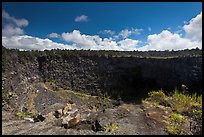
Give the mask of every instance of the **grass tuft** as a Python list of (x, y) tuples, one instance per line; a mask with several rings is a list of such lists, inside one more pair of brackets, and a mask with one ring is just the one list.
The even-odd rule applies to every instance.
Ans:
[(118, 130), (119, 127), (118, 124), (114, 123), (111, 123), (109, 124), (104, 127), (106, 132), (113, 132), (117, 130)]

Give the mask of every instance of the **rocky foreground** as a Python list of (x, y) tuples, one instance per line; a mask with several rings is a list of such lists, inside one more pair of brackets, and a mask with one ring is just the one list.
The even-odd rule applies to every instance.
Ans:
[(21, 118), (17, 117), (10, 112), (2, 110), (2, 134), (5, 135), (102, 135), (107, 134), (130, 135), (164, 135), (168, 134), (164, 130), (164, 126), (161, 119), (165, 111), (158, 107), (153, 110), (151, 107), (151, 114), (148, 105), (143, 105), (123, 104), (115, 108), (111, 109), (106, 109), (103, 111), (99, 111), (94, 107), (90, 109), (83, 106), (78, 106), (75, 104), (68, 103), (64, 105), (59, 103), (57, 103), (52, 105), (40, 114), (33, 116), (29, 118), (27, 117)]

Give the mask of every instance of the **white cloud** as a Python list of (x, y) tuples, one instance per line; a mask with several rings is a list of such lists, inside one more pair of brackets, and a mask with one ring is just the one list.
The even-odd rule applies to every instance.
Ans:
[(78, 16), (75, 18), (75, 22), (87, 22), (88, 20), (88, 16), (84, 15), (80, 15), (82, 16)]
[(139, 41), (137, 40), (127, 39), (129, 38), (117, 42), (111, 38), (105, 38), (103, 39), (101, 38), (97, 35), (92, 36), (83, 34), (81, 34), (79, 30), (73, 30), (75, 31), (66, 33), (62, 33), (62, 39), (63, 39), (68, 42), (74, 43), (78, 49), (83, 49), (100, 50), (114, 50), (129, 51), (138, 49), (136, 47)]
[(201, 13), (196, 16), (196, 17), (191, 19), (188, 25), (185, 21), (185, 26), (184, 24), (183, 28), (185, 32), (184, 37), (182, 37), (182, 33), (181, 32), (183, 31), (181, 26), (177, 26), (179, 30), (173, 33), (172, 33), (168, 30), (163, 30), (161, 33), (157, 34), (149, 35), (147, 38), (147, 45), (140, 48), (138, 49), (141, 50), (145, 51), (150, 50), (173, 50), (171, 49), (178, 50), (198, 48), (202, 49), (202, 11)]
[(141, 51), (154, 50), (170, 50), (172, 49), (177, 50), (189, 48), (196, 48), (197, 46), (202, 47), (199, 42), (193, 42), (186, 38), (181, 38), (178, 34), (174, 34), (170, 32), (167, 30), (162, 31), (160, 34), (157, 34), (149, 35), (147, 39), (147, 45), (142, 47), (138, 47), (138, 44), (140, 41), (127, 38), (123, 40), (117, 42), (111, 38), (105, 38), (103, 39), (96, 35), (93, 36), (82, 34), (77, 30), (72, 31), (74, 32), (66, 33), (62, 33), (61, 37), (66, 41), (72, 43), (70, 44), (63, 44), (54, 42), (49, 39), (43, 39), (35, 37), (25, 35), (21, 36), (17, 36), (7, 37), (3, 36), (2, 39), (2, 43), (5, 47), (10, 48), (17, 48), (23, 50), (41, 50), (62, 49), (81, 49), (102, 50), (111, 50), (130, 51), (137, 50)]
[(7, 20), (7, 22), (16, 23), (14, 24), (20, 27), (27, 26), (29, 24), (28, 20), (24, 19), (17, 19), (14, 17), (10, 16), (7, 12), (3, 10), (2, 13), (2, 18)]
[(76, 48), (72, 45), (67, 45), (54, 42), (48, 39), (42, 39), (37, 37), (27, 36), (29, 35), (24, 35), (22, 36), (16, 36), (8, 37), (2, 36), (2, 42), (3, 46), (7, 47), (13, 49), (11, 48), (17, 49), (15, 48), (22, 50), (38, 50), (42, 51), (46, 49), (46, 50), (57, 49), (72, 49)]
[(12, 49), (29, 50), (37, 50), (44, 51), (42, 50), (61, 49), (82, 49), (101, 50), (130, 50), (134, 48), (137, 43), (137, 41), (136, 40), (126, 39), (118, 43), (111, 38), (106, 38), (102, 39), (97, 35), (92, 36), (90, 35), (81, 34), (79, 30), (75, 30), (72, 32), (65, 33), (65, 32), (60, 36), (59, 34), (55, 33), (51, 33), (50, 36), (53, 37), (60, 37), (64, 40), (71, 43), (72, 44), (64, 44), (53, 42), (52, 40), (48, 39), (43, 39), (26, 35), (14, 35), (14, 33), (23, 34), (23, 30), (21, 31), (11, 32), (11, 34), (9, 37), (5, 35), (6, 36), (2, 35), (2, 45), (3, 45), (8, 48)]
[(100, 34), (105, 34), (114, 35), (115, 33), (115, 31), (109, 30), (102, 30), (104, 31), (99, 31)]
[(130, 39), (127, 38), (127, 39), (119, 41), (118, 44), (122, 45), (119, 47), (121, 48), (125, 51), (130, 51), (137, 50), (137, 48), (136, 48), (139, 41), (138, 40), (134, 40)]
[(138, 49), (141, 50), (170, 50), (174, 49), (175, 50), (190, 49), (198, 47), (200, 48), (203, 46), (199, 44), (201, 43), (196, 42), (192, 42), (192, 41), (186, 38), (181, 38), (180, 35), (171, 33), (171, 32), (167, 30), (163, 30), (160, 34), (157, 34), (149, 35), (147, 39), (148, 44), (147, 45), (140, 48)]
[(140, 32), (144, 30), (142, 29), (136, 29), (132, 28), (131, 30), (126, 29), (122, 30), (119, 34), (119, 36), (122, 36), (122, 38), (127, 38), (131, 35), (134, 34), (139, 35), (142, 33)]
[(189, 24), (184, 25), (183, 28), (186, 33), (186, 38), (191, 39), (193, 41), (197, 41), (201, 42), (202, 40), (202, 11), (201, 13), (196, 16), (196, 17), (190, 20)]
[(100, 50), (98, 49), (103, 50), (122, 50), (117, 44), (117, 42), (112, 40), (111, 38), (105, 38), (103, 39), (99, 39), (98, 43), (98, 47), (94, 50)]
[(72, 32), (62, 33), (62, 39), (68, 42), (74, 43), (78, 49), (85, 49), (98, 50), (102, 49), (100, 50), (119, 50), (119, 46), (118, 48), (116, 41), (113, 41), (112, 38), (105, 38), (103, 39), (101, 38), (97, 35), (92, 36), (83, 34), (81, 34), (79, 30), (75, 30)]
[(49, 34), (49, 37), (54, 38), (59, 38), (60, 36), (60, 35), (56, 33), (53, 33)]
[(73, 30), (75, 31), (68, 33), (70, 32), (64, 33), (62, 33), (62, 39), (68, 42), (73, 42), (77, 44), (79, 48), (80, 47), (84, 47), (85, 49), (91, 47), (89, 46), (94, 46), (92, 47), (96, 46), (96, 44), (94, 40), (95, 39), (99, 38), (97, 36), (81, 35), (80, 31), (78, 30)]

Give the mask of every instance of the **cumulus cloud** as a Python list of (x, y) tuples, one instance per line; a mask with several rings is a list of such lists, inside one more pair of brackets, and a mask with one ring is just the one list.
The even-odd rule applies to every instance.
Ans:
[(201, 13), (196, 16), (196, 17), (191, 19), (189, 23), (189, 24), (184, 25), (183, 28), (186, 33), (186, 38), (191, 39), (193, 41), (202, 41), (202, 11)]
[(201, 43), (196, 42), (192, 42), (192, 41), (186, 38), (181, 38), (180, 35), (171, 33), (171, 32), (167, 30), (163, 30), (161, 33), (157, 34), (149, 35), (147, 38), (147, 43), (149, 43), (145, 46), (140, 48), (139, 50), (144, 50), (142, 51), (149, 50), (170, 50), (174, 49), (175, 50), (190, 49), (198, 47), (200, 48), (203, 46), (199, 44)]
[(117, 43), (120, 44), (120, 48), (121, 48), (125, 51), (130, 51), (137, 50), (137, 46), (139, 45), (137, 45), (139, 41), (138, 40), (134, 40), (130, 39), (127, 38), (127, 39), (122, 40)]
[(80, 15), (82, 16), (78, 16), (75, 18), (75, 22), (87, 22), (88, 20), (88, 16), (84, 15)]
[(49, 37), (52, 38), (59, 38), (60, 36), (60, 35), (56, 33), (53, 33), (49, 34)]
[(122, 36), (122, 38), (127, 38), (131, 35), (133, 34), (140, 35), (143, 30), (144, 29), (136, 29), (132, 28), (131, 30), (126, 29), (122, 30), (119, 34), (119, 36)]
[(78, 49), (83, 49), (100, 50), (114, 50), (127, 51), (134, 50), (138, 49), (136, 48), (139, 41), (137, 40), (127, 39), (129, 38), (120, 41), (118, 42), (114, 40), (112, 39), (114, 38), (105, 38), (103, 39), (101, 38), (97, 35), (92, 36), (83, 34), (78, 30), (74, 30), (73, 32), (62, 33), (62, 39), (63, 39), (68, 42), (74, 43)]
[[(185, 24), (183, 27), (178, 26), (179, 30), (174, 33), (172, 33), (168, 30), (163, 30), (161, 33), (157, 34), (149, 35), (147, 38), (147, 45), (140, 48), (138, 49), (141, 50), (145, 51), (150, 50), (178, 50), (189, 49), (198, 48), (202, 49), (202, 11), (201, 13), (196, 16), (196, 17), (191, 19), (188, 24), (186, 21)], [(179, 33), (184, 30), (185, 33), (183, 38), (182, 36), (182, 33)], [(183, 28), (183, 30), (180, 29)]]
[(29, 35), (24, 35), (22, 36), (16, 36), (8, 37), (2, 36), (2, 44), (6, 47), (12, 49), (29, 50), (38, 50), (42, 51), (44, 50), (59, 49), (72, 49), (76, 48), (72, 45), (67, 45), (59, 43), (54, 42), (49, 39), (42, 39), (37, 37), (27, 36)]
[(84, 35), (84, 34), (82, 35), (79, 30), (73, 30), (75, 31), (68, 33), (70, 32), (64, 33), (66, 32), (62, 33), (62, 39), (68, 42), (72, 42), (77, 44), (79, 46), (77, 47), (82, 47), (87, 48), (91, 46), (95, 47), (96, 46), (95, 39), (97, 39), (100, 37), (94, 36)]
[(100, 50), (119, 50), (118, 46), (117, 45), (116, 41), (113, 41), (112, 38), (105, 38), (103, 39), (101, 38), (97, 35), (92, 36), (88, 35), (82, 34), (81, 33), (79, 30), (75, 30), (72, 32), (62, 33), (62, 39), (68, 42), (76, 44), (76, 47), (79, 49), (85, 49), (98, 50), (102, 49)]

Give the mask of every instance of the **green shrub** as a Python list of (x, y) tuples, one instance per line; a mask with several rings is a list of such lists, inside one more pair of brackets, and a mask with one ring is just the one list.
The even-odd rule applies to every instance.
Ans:
[[(182, 85), (182, 92), (177, 89), (175, 89), (173, 93), (167, 96), (166, 96), (162, 90), (156, 91), (152, 91), (148, 93), (149, 97), (144, 101), (142, 102), (148, 101), (156, 106), (161, 105), (165, 106), (165, 104), (168, 104), (168, 110), (167, 108), (168, 113), (167, 114), (169, 115), (164, 116), (165, 120), (164, 121), (166, 125), (165, 126), (166, 131), (170, 134), (180, 135), (181, 134), (193, 134), (195, 133), (189, 129), (192, 129), (196, 131), (197, 134), (197, 130), (200, 133), (202, 126), (202, 95), (198, 96), (195, 92), (194, 94), (189, 94), (187, 90), (188, 88), (184, 85)], [(193, 126), (189, 123), (193, 122), (194, 126)]]
[(109, 124), (104, 127), (106, 132), (113, 132), (117, 130), (118, 130), (119, 127), (118, 124), (114, 123), (111, 123)]
[(202, 110), (193, 110), (194, 114), (198, 116), (198, 117), (202, 117)]
[(166, 118), (166, 130), (168, 133), (173, 135), (186, 134), (189, 128), (187, 124), (188, 121), (187, 117), (184, 116), (180, 114), (176, 113), (172, 113), (169, 117)]
[(159, 91), (152, 91), (148, 93), (148, 97), (149, 96), (146, 100), (146, 101), (150, 101), (153, 102), (154, 105), (162, 105), (166, 106), (167, 104), (167, 99), (168, 99), (164, 92), (161, 90), (157, 90)]
[(172, 94), (173, 100), (171, 104), (172, 109), (176, 111), (177, 112), (181, 113), (185, 111), (185, 112), (189, 110), (191, 106), (191, 97), (189, 95), (185, 95), (181, 93), (176, 89), (174, 92), (173, 96)]

